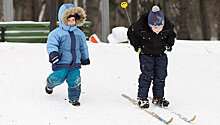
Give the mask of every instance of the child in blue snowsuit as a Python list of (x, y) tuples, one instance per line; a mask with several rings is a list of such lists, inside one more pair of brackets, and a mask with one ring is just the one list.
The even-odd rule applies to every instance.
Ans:
[(175, 32), (173, 30), (174, 26), (163, 14), (160, 10), (158, 6), (154, 6), (151, 12), (144, 15), (135, 23), (130, 26), (127, 34), (131, 44), (138, 53), (139, 50), (139, 57), (141, 73), (139, 77), (138, 96), (138, 103), (141, 107), (145, 108), (149, 108), (148, 93), (151, 83), (153, 83), (153, 103), (162, 107), (168, 107), (169, 103), (164, 97), (165, 79), (167, 75), (167, 68), (168, 60), (166, 55), (165, 50), (170, 51), (172, 50), (172, 46), (174, 45), (174, 41), (176, 36)]
[(52, 63), (52, 70), (54, 71), (47, 79), (47, 83), (45, 89), (48, 94), (50, 94), (53, 92), (53, 88), (61, 84), (66, 80), (68, 84), (68, 98), (70, 103), (75, 106), (79, 106), (80, 104), (79, 99), (81, 91), (81, 80), (80, 71), (81, 65), (89, 65), (90, 63), (87, 44), (85, 35), (81, 30), (76, 27), (78, 26), (82, 26), (85, 21), (86, 17), (85, 11), (83, 9), (72, 4), (65, 4), (60, 7), (58, 15), (59, 23), (59, 27), (54, 30), (48, 35), (47, 46), (47, 51), (49, 55), (49, 62)]

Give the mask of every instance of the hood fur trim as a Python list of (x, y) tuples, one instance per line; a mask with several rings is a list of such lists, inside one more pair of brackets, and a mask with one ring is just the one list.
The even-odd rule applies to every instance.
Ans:
[(84, 10), (80, 7), (71, 7), (69, 8), (63, 13), (62, 18), (62, 23), (65, 25), (67, 25), (67, 18), (69, 15), (73, 15), (77, 14), (81, 17), (80, 18), (79, 20), (76, 20), (76, 25), (78, 26), (82, 26), (84, 23), (86, 19), (86, 15)]

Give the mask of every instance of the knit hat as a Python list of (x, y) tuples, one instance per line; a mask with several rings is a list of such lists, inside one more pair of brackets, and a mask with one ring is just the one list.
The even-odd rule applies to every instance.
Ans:
[(148, 18), (148, 22), (149, 26), (154, 27), (160, 27), (164, 26), (164, 16), (162, 12), (161, 12), (159, 7), (157, 6), (153, 6), (152, 9), (153, 10), (149, 13)]

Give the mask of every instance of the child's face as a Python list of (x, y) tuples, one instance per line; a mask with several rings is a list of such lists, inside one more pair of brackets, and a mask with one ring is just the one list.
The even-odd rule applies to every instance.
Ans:
[(76, 22), (74, 17), (71, 17), (67, 19), (67, 24), (68, 26), (72, 26), (76, 25)]
[(155, 32), (157, 35), (161, 30), (162, 32), (163, 27), (151, 27), (153, 32)]

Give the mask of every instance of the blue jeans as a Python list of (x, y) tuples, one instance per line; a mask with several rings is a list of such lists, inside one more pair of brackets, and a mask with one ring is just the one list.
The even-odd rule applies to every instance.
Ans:
[(68, 96), (69, 100), (79, 100), (80, 95), (81, 91), (81, 80), (80, 71), (78, 68), (77, 70), (65, 68), (61, 68), (56, 70), (47, 78), (47, 86), (52, 89), (53, 88), (56, 86), (61, 85), (66, 79), (66, 81), (68, 84)]

